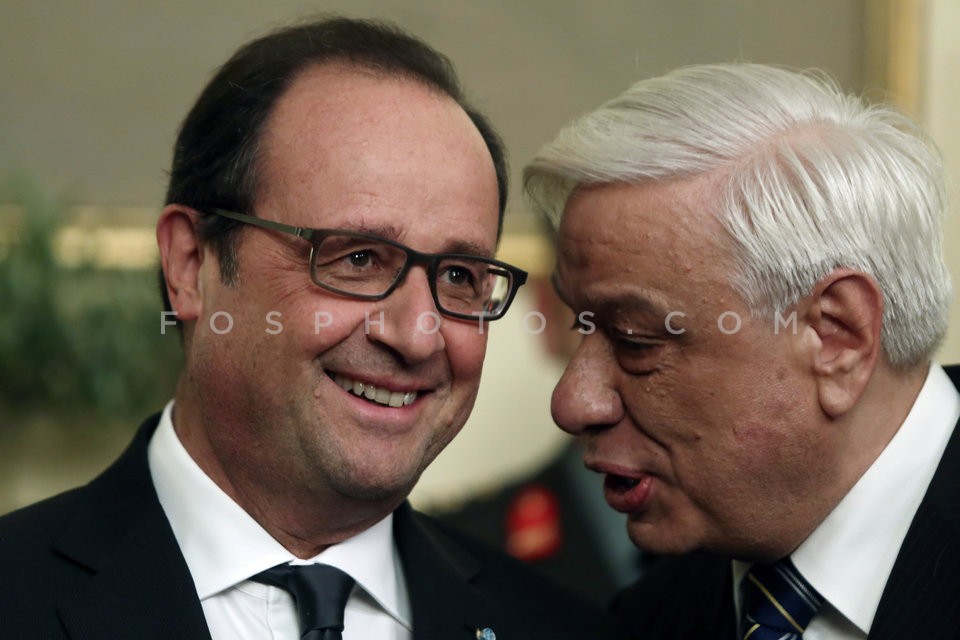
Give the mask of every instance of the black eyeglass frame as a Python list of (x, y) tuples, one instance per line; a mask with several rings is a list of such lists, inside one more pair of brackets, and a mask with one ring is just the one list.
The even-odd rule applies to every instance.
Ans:
[[(351, 298), (376, 301), (385, 299), (401, 284), (412, 267), (423, 264), (427, 269), (428, 280), (436, 308), (443, 315), (456, 319), (493, 321), (503, 317), (511, 305), (519, 288), (526, 282), (528, 275), (526, 271), (502, 261), (473, 254), (453, 253), (440, 253), (434, 254), (419, 252), (398, 242), (372, 234), (339, 229), (298, 227), (250, 215), (217, 208), (213, 210), (213, 214), (246, 224), (295, 236), (310, 242), (310, 275), (314, 284), (328, 291)], [(406, 259), (403, 266), (387, 289), (381, 294), (365, 294), (342, 290), (319, 281), (316, 274), (315, 254), (322, 240), (329, 235), (343, 235), (382, 243), (396, 248), (404, 252)], [(481, 312), (466, 314), (449, 310), (441, 304), (437, 290), (438, 263), (445, 259), (479, 261), (490, 265), (509, 274), (510, 290), (500, 310), (495, 314), (485, 314)]]

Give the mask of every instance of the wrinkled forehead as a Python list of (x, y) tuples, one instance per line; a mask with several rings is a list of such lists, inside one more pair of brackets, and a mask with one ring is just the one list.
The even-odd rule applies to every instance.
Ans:
[(667, 291), (681, 283), (717, 284), (716, 276), (729, 277), (734, 267), (731, 238), (715, 215), (715, 202), (712, 189), (706, 189), (699, 178), (638, 184), (617, 183), (580, 187), (573, 192), (567, 202), (560, 222), (557, 243), (557, 274), (561, 284), (569, 286), (574, 282), (582, 289), (630, 282)]
[(553, 220), (558, 242), (583, 240), (589, 243), (599, 241), (603, 242), (638, 241), (651, 239), (677, 246), (680, 239), (699, 239), (705, 248), (718, 247), (729, 253), (732, 239), (723, 222), (727, 176), (723, 171), (714, 173), (665, 179), (590, 184), (581, 182), (570, 190), (562, 208)]

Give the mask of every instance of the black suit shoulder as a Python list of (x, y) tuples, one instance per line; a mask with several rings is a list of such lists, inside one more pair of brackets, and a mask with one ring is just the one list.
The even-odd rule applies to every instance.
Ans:
[(502, 594), (504, 600), (520, 599), (530, 614), (553, 618), (555, 623), (568, 630), (580, 628), (583, 633), (590, 631), (596, 632), (598, 627), (611, 623), (611, 615), (599, 606), (587, 600), (567, 587), (533, 570), (529, 566), (493, 547), (450, 528), (437, 524), (438, 529), (480, 560), (485, 570), (478, 576), (478, 581), (491, 587), (493, 592)]
[[(29, 545), (42, 544), (43, 540), (50, 538), (52, 533), (59, 529), (74, 510), (80, 489), (73, 489), (1, 516), (0, 517), (0, 550), (4, 550), (7, 546), (25, 543)], [(5, 556), (0, 556), (0, 563), (9, 559)]]
[(147, 443), (159, 419), (157, 414), (146, 421), (122, 456), (90, 483), (0, 518), (0, 634), (0, 638), (32, 639), (136, 637), (145, 640), (171, 637), (210, 640), (190, 574), (154, 491), (147, 462)]
[(622, 617), (634, 633), (644, 633), (659, 640), (722, 640), (735, 638), (736, 624), (732, 595), (732, 574), (730, 560), (706, 553), (695, 553), (683, 556), (662, 558), (651, 572), (638, 582), (615, 597), (612, 607), (615, 613)]
[(471, 588), (504, 618), (522, 621), (532, 632), (524, 638), (588, 638), (595, 640), (626, 638), (625, 628), (621, 621), (609, 612), (497, 549), (429, 516), (412, 512), (423, 535), (435, 541), (453, 553), (443, 559), (445, 564), (462, 567), (465, 573), (473, 574), (468, 581)]
[(89, 578), (90, 573), (86, 568), (71, 561), (56, 552), (56, 539), (76, 510), (80, 501), (81, 491), (75, 489), (0, 517), (0, 595), (0, 638), (48, 638), (59, 637), (64, 633), (56, 612), (58, 602), (69, 596)]

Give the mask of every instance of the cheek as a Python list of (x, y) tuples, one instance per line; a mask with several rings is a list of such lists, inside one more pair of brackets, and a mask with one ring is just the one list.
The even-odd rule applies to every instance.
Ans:
[(711, 429), (710, 422), (714, 415), (711, 405), (714, 400), (714, 390), (705, 389), (695, 382), (683, 382), (670, 369), (664, 369), (651, 376), (631, 377), (621, 395), (632, 420), (657, 441), (667, 444), (695, 444), (705, 438)]
[[(723, 417), (724, 423), (716, 426), (727, 434), (725, 443), (717, 443), (718, 452), (726, 452), (730, 459), (727, 464), (736, 465), (736, 472), (753, 479), (753, 484), (758, 492), (772, 491), (776, 493), (792, 490), (807, 483), (811, 472), (829, 457), (829, 452), (825, 451), (816, 431), (807, 426), (814, 423), (797, 394), (780, 394), (775, 391), (767, 395), (733, 403)], [(723, 460), (717, 460), (716, 465), (725, 464)]]
[(488, 325), (484, 329), (482, 335), (477, 325), (458, 323), (454, 326), (449, 320), (444, 326), (443, 333), (445, 349), (455, 382), (473, 382), (478, 386), (486, 350)]
[[(365, 306), (344, 304), (339, 301), (334, 301), (329, 298), (320, 298), (313, 301), (280, 309), (282, 316), (276, 319), (282, 326), (282, 332), (274, 337), (295, 342), (302, 349), (314, 355), (342, 342), (354, 333), (365, 331)], [(269, 326), (264, 319), (263, 324), (273, 331), (277, 330), (275, 326)], [(370, 331), (377, 332), (377, 325), (372, 325)]]

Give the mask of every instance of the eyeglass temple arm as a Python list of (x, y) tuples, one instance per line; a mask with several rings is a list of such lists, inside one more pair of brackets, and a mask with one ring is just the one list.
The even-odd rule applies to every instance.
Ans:
[(241, 222), (261, 227), (294, 235), (305, 239), (310, 240), (312, 235), (312, 230), (285, 224), (253, 216), (221, 209), (215, 209), (214, 213), (221, 216)]

